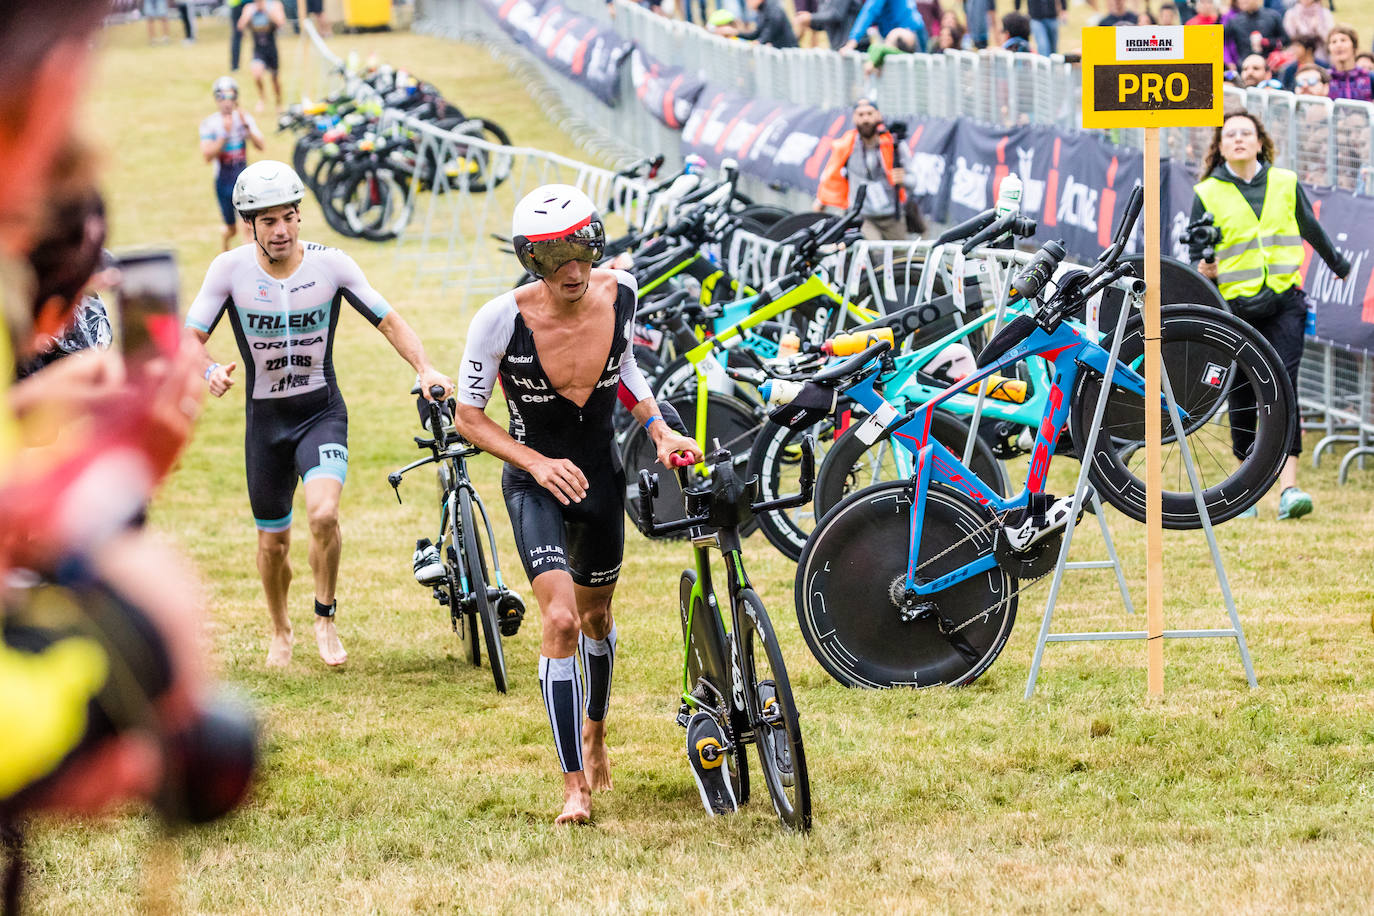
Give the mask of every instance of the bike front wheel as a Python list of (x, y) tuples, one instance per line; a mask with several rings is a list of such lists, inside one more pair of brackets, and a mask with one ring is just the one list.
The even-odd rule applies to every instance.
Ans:
[[(1181, 305), (1161, 308), (1161, 354), (1168, 380), (1183, 417), (1184, 434), (1211, 522), (1218, 523), (1234, 518), (1256, 503), (1274, 483), (1284, 463), (1297, 420), (1293, 388), (1276, 350), (1241, 318), (1203, 306)], [(1132, 519), (1145, 521), (1145, 497), (1144, 398), (1114, 384), (1107, 402), (1090, 469), (1090, 479), (1100, 495)], [(1171, 529), (1196, 529), (1202, 525), (1184, 460), (1182, 445), (1161, 400), (1163, 527)], [(1076, 386), (1070, 419), (1073, 441), (1086, 444), (1103, 378), (1085, 371)], [(1144, 328), (1138, 316), (1126, 326), (1118, 360), (1143, 374)]]
[[(815, 658), (838, 682), (851, 687), (926, 687), (943, 684), (966, 685), (977, 679), (995, 660), (1013, 629), (1018, 580), (996, 564), (927, 597), (914, 610), (903, 613), (914, 488), (909, 481), (881, 483), (845, 498), (818, 526), (800, 560), (795, 583), (796, 607), (802, 633)], [(918, 582), (934, 580), (993, 555), (997, 523), (992, 513), (961, 493), (931, 485), (924, 505), (921, 543), (916, 545)]]
[[(760, 489), (759, 499), (771, 501), (798, 493), (800, 489), (801, 457), (801, 443), (806, 434), (813, 437), (817, 466), (821, 463), (837, 436), (835, 417), (829, 415), (807, 429), (789, 428), (770, 420), (758, 435), (751, 452), (744, 479), (758, 476)], [(798, 560), (818, 517), (813, 503), (789, 509), (777, 509), (756, 515), (758, 524), (768, 540), (792, 561)]]
[(507, 693), (507, 674), (496, 609), (489, 598), (487, 570), (481, 539), (477, 529), (472, 497), (465, 488), (458, 491), (462, 533), (461, 543), (476, 620), (469, 618), (469, 622), (475, 629), (479, 621), (496, 690)]
[(778, 817), (789, 829), (805, 831), (811, 828), (811, 805), (809, 780), (799, 720), (781, 651), (763, 602), (751, 588), (745, 588), (737, 595), (743, 687), (754, 742), (766, 786)]

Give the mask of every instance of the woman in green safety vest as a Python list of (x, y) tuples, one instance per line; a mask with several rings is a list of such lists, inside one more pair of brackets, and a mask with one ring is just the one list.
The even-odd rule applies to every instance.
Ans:
[[(1273, 345), (1283, 361), (1296, 392), (1308, 309), (1301, 285), (1305, 240), (1336, 276), (1344, 279), (1352, 269), (1349, 260), (1336, 248), (1318, 222), (1294, 171), (1272, 166), (1275, 148), (1259, 119), (1247, 111), (1230, 112), (1215, 133), (1204, 165), (1204, 179), (1195, 186), (1191, 221), (1196, 222), (1209, 212), (1220, 234), (1212, 260), (1202, 260), (1201, 246), (1189, 250), (1201, 273), (1214, 280), (1233, 311), (1252, 325)], [(1294, 519), (1312, 512), (1312, 498), (1297, 486), (1298, 457), (1301, 452), (1301, 425), (1296, 427), (1280, 477), (1279, 519)], [(1233, 394), (1229, 403), (1234, 454), (1243, 458), (1254, 442), (1254, 403), (1249, 389)]]

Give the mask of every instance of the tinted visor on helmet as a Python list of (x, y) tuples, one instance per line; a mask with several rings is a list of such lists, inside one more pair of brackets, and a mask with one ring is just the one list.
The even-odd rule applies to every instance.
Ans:
[(541, 278), (551, 275), (568, 262), (575, 260), (594, 263), (602, 257), (605, 244), (604, 227), (599, 219), (591, 219), (588, 223), (556, 238), (548, 239), (521, 237), (517, 242), (516, 247), (520, 262), (529, 272)]

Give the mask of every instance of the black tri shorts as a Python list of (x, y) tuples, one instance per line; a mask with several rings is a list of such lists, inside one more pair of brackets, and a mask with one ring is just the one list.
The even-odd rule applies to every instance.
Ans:
[(283, 531), (291, 526), (293, 500), (298, 480), (309, 481), (318, 477), (329, 477), (343, 483), (346, 478), (348, 460), (347, 441), (348, 416), (343, 399), (337, 391), (326, 388), (291, 397), (249, 399), (245, 432), (245, 461), (250, 503), (259, 531)]
[(565, 506), (526, 471), (506, 466), (502, 480), (503, 492), (521, 561), (531, 583), (538, 575), (551, 570), (567, 570), (576, 584), (587, 587), (611, 585), (617, 581), (623, 557), (625, 476), (624, 471), (608, 462), (591, 471), (582, 467), (589, 485), (583, 501)]

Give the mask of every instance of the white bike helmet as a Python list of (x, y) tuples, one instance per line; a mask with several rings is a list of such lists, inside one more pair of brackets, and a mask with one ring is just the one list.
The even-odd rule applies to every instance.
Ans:
[(236, 80), (230, 76), (223, 76), (215, 80), (212, 89), (213, 95), (217, 98), (225, 94), (232, 92), (236, 98), (239, 93), (239, 86)]
[(544, 278), (554, 273), (568, 261), (575, 260), (594, 262), (601, 258), (605, 244), (604, 228), (594, 204), (581, 190), (566, 184), (549, 184), (528, 193), (515, 207), (512, 226), (512, 242), (521, 265), (534, 276)]
[(233, 207), (246, 219), (260, 211), (278, 206), (299, 204), (303, 198), (305, 189), (301, 180), (290, 166), (274, 160), (261, 160), (246, 167), (235, 182), (232, 198)]

